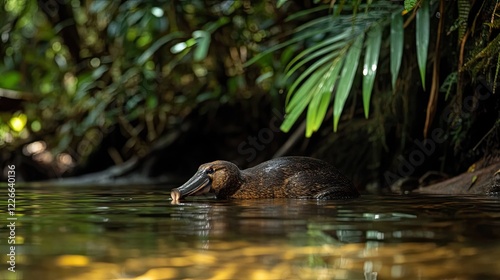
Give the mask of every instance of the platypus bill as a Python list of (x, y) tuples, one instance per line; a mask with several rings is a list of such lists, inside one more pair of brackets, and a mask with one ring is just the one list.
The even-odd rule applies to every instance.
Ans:
[(193, 177), (180, 187), (171, 191), (172, 200), (177, 201), (188, 196), (199, 195), (212, 191), (220, 199), (244, 199), (277, 198), (344, 199), (358, 197), (359, 193), (353, 185), (351, 181), (330, 164), (317, 159), (306, 157), (281, 157), (264, 162), (252, 168), (241, 170), (233, 163), (219, 160), (201, 165)]

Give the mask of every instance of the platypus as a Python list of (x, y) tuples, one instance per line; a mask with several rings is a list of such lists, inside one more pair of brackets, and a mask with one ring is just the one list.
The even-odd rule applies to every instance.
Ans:
[(323, 161), (308, 157), (291, 156), (276, 158), (247, 169), (241, 170), (233, 163), (219, 160), (208, 163), (202, 164), (192, 178), (180, 187), (171, 190), (171, 196), (174, 201), (190, 196), (213, 192), (218, 199), (298, 198), (303, 199), (343, 199), (359, 197), (359, 193), (350, 180), (331, 165)]

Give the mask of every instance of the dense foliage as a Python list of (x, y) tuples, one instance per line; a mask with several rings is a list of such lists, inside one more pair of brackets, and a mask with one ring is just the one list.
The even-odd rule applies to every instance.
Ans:
[(116, 143), (108, 150), (116, 164), (136, 155), (144, 155), (149, 151), (151, 143), (170, 130), (179, 130), (184, 118), (195, 108), (202, 116), (224, 104), (263, 95), (274, 90), (271, 83), (265, 78), (272, 69), (271, 65), (255, 68), (248, 77), (244, 75), (243, 64), (249, 54), (248, 48), (260, 42), (272, 32), (280, 32), (280, 27), (271, 31), (264, 27), (273, 25), (279, 14), (270, 3), (253, 4), (249, 2), (157, 1), (56, 1), (9, 0), (2, 4), (2, 48), (3, 59), (0, 70), (2, 77), (0, 87), (17, 99), (25, 100), (21, 109), (4, 113), (0, 123), (0, 146), (13, 149), (40, 139), (47, 145), (47, 155), (69, 154), (75, 163), (83, 164), (109, 134), (116, 131), (128, 140), (124, 143)]
[[(258, 159), (269, 158), (283, 145), (277, 154), (289, 152), (310, 154), (337, 162), (364, 183), (384, 179), (384, 170), (397, 170), (404, 158), (421, 142), (432, 138), (436, 131), (442, 131), (442, 140), (428, 157), (436, 163), (427, 168), (455, 173), (498, 148), (499, 111), (497, 88), (500, 66), (499, 1), (440, 1), (432, 0), (410, 1), (276, 1), (151, 1), (5, 0), (1, 5), (0, 90), (0, 146), (5, 153), (0, 156), (5, 161), (20, 153), (51, 166), (56, 177), (73, 167), (91, 163), (91, 155), (103, 150), (112, 165), (150, 153), (152, 145), (166, 137), (175, 141), (176, 135), (203, 128), (186, 123), (212, 123), (210, 137), (217, 137), (227, 150), (237, 151), (242, 158), (241, 143), (267, 126), (274, 107), (285, 114), (281, 129), (292, 134), (287, 138), (274, 138), (273, 147)], [(235, 152), (218, 155), (230, 159), (239, 157)], [(222, 115), (223, 108), (232, 108), (233, 116)]]

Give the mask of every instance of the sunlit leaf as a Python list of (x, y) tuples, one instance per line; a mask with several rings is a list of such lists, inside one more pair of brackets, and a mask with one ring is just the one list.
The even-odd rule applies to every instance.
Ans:
[(304, 97), (311, 94), (311, 91), (317, 81), (319, 80), (320, 76), (324, 74), (327, 70), (327, 68), (323, 68), (318, 70), (311, 75), (307, 77), (304, 82), (292, 96), (290, 100), (291, 101), (286, 104), (286, 113), (288, 113), (292, 111), (298, 103), (304, 103)]
[(328, 109), (328, 107), (330, 104), (330, 99), (332, 95), (333, 89), (339, 75), (342, 64), (344, 61), (342, 56), (338, 56), (332, 64), (329, 72), (324, 77), (325, 81), (323, 87), (318, 90), (321, 97), (319, 105), (316, 111), (316, 116), (313, 123), (313, 131), (317, 131), (321, 125)]
[(158, 7), (152, 7), (150, 11), (155, 17), (160, 18), (164, 15), (164, 10), (162, 8)]
[(276, 8), (280, 8), (287, 0), (278, 0), (276, 6), (278, 7)]
[(359, 60), (363, 43), (364, 33), (361, 33), (350, 48), (346, 56), (344, 65), (341, 71), (341, 76), (335, 96), (333, 108), (334, 130), (336, 132), (341, 113), (342, 113), (345, 102), (349, 94), (353, 83)]
[(380, 50), (382, 35), (382, 29), (380, 25), (376, 25), (370, 31), (367, 35), (365, 56), (363, 70), (363, 102), (365, 117), (368, 118), (369, 113), (369, 109), (371, 94), (376, 73), (378, 66), (378, 61)]
[[(285, 70), (285, 80), (294, 77), (300, 72), (298, 76), (289, 87), (285, 102), (288, 116), (282, 128), (287, 131), (308, 105), (306, 128), (306, 135), (309, 136), (320, 127), (326, 113), (331, 96), (325, 88), (332, 88), (336, 79), (332, 77), (331, 86), (324, 86), (325, 77), (320, 78), (315, 86), (310, 84), (312, 77), (316, 77), (318, 72), (324, 72), (328, 75), (333, 72), (330, 68), (332, 61), (338, 61), (337, 75), (342, 72), (339, 84), (340, 91), (335, 97), (336, 103), (334, 107), (337, 111), (337, 120), (333, 120), (338, 123), (344, 104), (350, 92), (357, 68), (364, 38), (364, 34), (357, 35), (352, 31), (365, 32), (366, 27), (376, 23), (380, 25), (376, 38), (368, 42), (372, 47), (369, 51), (368, 60), (370, 73), (367, 77), (365, 83), (365, 104), (369, 105), (369, 99), (372, 89), (380, 50), (382, 29), (395, 9), (402, 9), (400, 5), (389, 2), (366, 1), (366, 5), (359, 0), (354, 1), (352, 5), (345, 5), (350, 1), (331, 1), (329, 7), (334, 13), (307, 21), (293, 31), (294, 38), (281, 44), (275, 45), (247, 62), (245, 67), (258, 59), (280, 48), (296, 45), (298, 49), (302, 45), (298, 42), (304, 42), (307, 47), (290, 61)], [(293, 14), (290, 19), (306, 15), (311, 15), (323, 8), (316, 8)], [(344, 9), (352, 12), (348, 15), (339, 14)], [(398, 71), (402, 55), (400, 50), (397, 68)], [(350, 57), (349, 65), (346, 61), (346, 57)], [(403, 30), (401, 18), (401, 23), (400, 34)], [(366, 12), (356, 13), (362, 9)], [(353, 22), (353, 12), (356, 16)], [(359, 39), (352, 39), (355, 35)], [(367, 108), (366, 114), (370, 113)], [(400, 45), (402, 50), (402, 39)], [(324, 71), (327, 68), (331, 70)]]
[(197, 30), (193, 32), (193, 38), (195, 38), (197, 43), (196, 48), (193, 55), (195, 61), (200, 61), (206, 58), (210, 44), (211, 40), (211, 36), (209, 32), (202, 30)]
[(318, 83), (321, 78), (328, 69), (329, 68), (325, 67), (317, 71), (307, 79), (297, 91), (297, 92), (293, 97), (286, 109), (287, 113), (285, 117), (284, 121), (280, 127), (283, 132), (288, 132), (293, 125), (302, 113), (306, 107), (309, 103), (312, 97), (312, 90), (314, 86)]
[(286, 115), (284, 120), (281, 126), (280, 127), (281, 131), (285, 132), (286, 133), (288, 132), (307, 106), (307, 102), (303, 102), (299, 104), (297, 108), (290, 113)]
[(142, 48), (150, 44), (153, 39), (153, 38), (150, 33), (146, 32), (144, 32), (143, 35), (142, 35), (137, 39), (136, 43), (139, 48)]
[(180, 32), (173, 32), (171, 33), (166, 35), (157, 40), (147, 49), (138, 57), (137, 62), (138, 65), (143, 65), (160, 47), (172, 40), (181, 37), (183, 34)]
[(422, 0), (421, 5), (417, 12), (416, 17), (416, 40), (417, 56), (418, 64), (420, 71), (422, 86), (425, 91), (425, 84), (426, 66), (428, 50), (429, 38), (429, 20), (430, 22), (429, 13), (429, 0)]
[[(329, 91), (325, 90), (319, 95), (321, 96), (320, 103), (317, 110), (315, 119), (313, 125), (313, 131), (317, 131), (321, 125), (326, 115), (330, 102), (332, 95), (332, 91)], [(330, 80), (335, 81), (333, 78)], [(340, 67), (337, 68), (340, 69)]]
[(286, 115), (284, 120), (280, 128), (283, 132), (288, 132), (301, 114), (307, 105), (307, 102), (302, 102), (289, 114)]
[(321, 81), (318, 85), (315, 90), (315, 94), (312, 99), (308, 109), (308, 113), (306, 127), (306, 137), (310, 137), (314, 131), (317, 131), (321, 125), (326, 114), (330, 101), (334, 85), (340, 71), (343, 60), (343, 56), (339, 56), (331, 65), (330, 68), (326, 74), (322, 77)]
[(338, 76), (338, 71), (335, 70), (341, 68), (336, 66), (336, 60), (331, 66), (325, 65), (324, 67), (328, 69), (319, 79), (317, 83), (313, 86), (312, 93), (312, 98), (309, 104), (307, 115), (306, 130), (306, 137), (310, 137), (314, 131), (318, 129), (326, 113), (330, 99), (332, 88), (335, 81), (331, 76)]
[[(323, 86), (324, 82), (324, 78), (328, 74), (324, 74), (323, 77), (319, 79), (320, 81), (317, 85), (313, 86), (313, 89), (311, 89), (312, 94), (312, 98), (309, 104), (306, 119), (306, 137), (310, 137), (312, 134), (314, 130), (314, 125), (317, 114), (318, 108), (320, 106), (320, 102), (322, 98), (322, 92), (320, 91)], [(328, 68), (327, 64), (326, 66), (325, 64), (324, 68)]]
[(294, 82), (289, 89), (289, 91), (286, 98), (285, 104), (287, 104), (287, 108), (293, 105), (289, 104), (290, 97), (294, 94), (295, 90), (296, 87), (306, 78), (317, 69), (329, 61), (331, 61), (335, 58), (336, 54), (329, 54), (324, 56), (324, 57), (317, 61), (302, 73)]
[(392, 88), (395, 89), (397, 79), (401, 64), (403, 51), (404, 33), (403, 21), (403, 17), (400, 12), (392, 13), (391, 19), (390, 42), (390, 67), (392, 78)]
[(412, 10), (415, 6), (417, 4), (418, 0), (405, 0), (404, 3), (404, 7), (406, 11), (408, 11)]
[(273, 77), (274, 76), (274, 72), (270, 71), (271, 72), (266, 72), (262, 74), (258, 77), (257, 77), (255, 81), (258, 85), (259, 84), (268, 79)]
[(21, 131), (25, 128), (27, 121), (27, 117), (25, 114), (19, 113), (15, 115), (9, 120), (9, 124), (13, 131), (19, 132)]

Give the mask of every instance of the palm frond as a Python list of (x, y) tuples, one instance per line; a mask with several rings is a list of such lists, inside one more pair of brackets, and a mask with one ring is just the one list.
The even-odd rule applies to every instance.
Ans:
[(430, 30), (429, 5), (429, 0), (422, 0), (420, 8), (417, 10), (416, 19), (416, 40), (417, 56), (418, 64), (420, 71), (422, 86), (425, 89), (426, 63), (427, 59)]
[(335, 96), (333, 114), (334, 123), (333, 126), (335, 132), (336, 132), (341, 113), (342, 113), (345, 102), (349, 94), (353, 83), (357, 68), (363, 44), (364, 34), (365, 33), (361, 33), (351, 46), (346, 56), (346, 60), (343, 68), (342, 69), (341, 76)]
[(308, 108), (307, 116), (306, 129), (306, 136), (309, 137), (313, 134), (312, 133), (318, 130), (326, 114), (329, 104), (330, 104), (331, 94), (336, 81), (343, 63), (343, 57), (339, 57), (335, 60), (334, 60), (327, 72), (323, 76), (320, 81), (318, 85), (313, 93), (313, 96)]
[[(401, 12), (402, 7), (389, 1), (374, 1), (369, 4), (362, 4), (358, 3), (352, 7), (334, 5), (333, 9), (334, 13), (311, 20), (300, 26), (295, 31), (298, 37), (313, 33), (304, 43), (308, 46), (289, 62), (285, 69), (285, 78), (294, 80), (288, 90), (286, 101), (286, 116), (281, 128), (285, 132), (289, 131), (302, 112), (308, 107), (306, 118), (306, 136), (310, 137), (313, 132), (317, 131), (323, 121), (333, 95), (334, 105), (333, 103), (334, 130), (336, 131), (345, 103), (350, 93), (358, 68), (360, 57), (365, 44), (365, 66), (368, 73), (364, 76), (363, 87), (363, 95), (366, 117), (369, 112), (369, 104), (377, 67), (383, 28), (391, 22), (391, 15), (396, 11)], [(346, 11), (352, 9), (350, 14), (334, 14), (340, 10)], [(400, 43), (399, 65), (402, 55), (402, 38)], [(365, 32), (370, 34), (365, 43)], [(402, 24), (398, 32), (402, 33)], [(292, 39), (282, 44), (288, 43)]]
[(400, 10), (392, 14), (391, 18), (390, 37), (390, 67), (392, 78), (392, 88), (395, 89), (396, 87), (396, 82), (399, 72), (401, 64), (403, 52), (404, 34), (404, 30), (403, 17)]
[(369, 32), (367, 35), (365, 57), (363, 69), (363, 102), (365, 117), (368, 118), (369, 114), (369, 109), (371, 94), (376, 73), (378, 66), (378, 61), (380, 50), (381, 43), (382, 39), (382, 29), (380, 25), (375, 25)]

